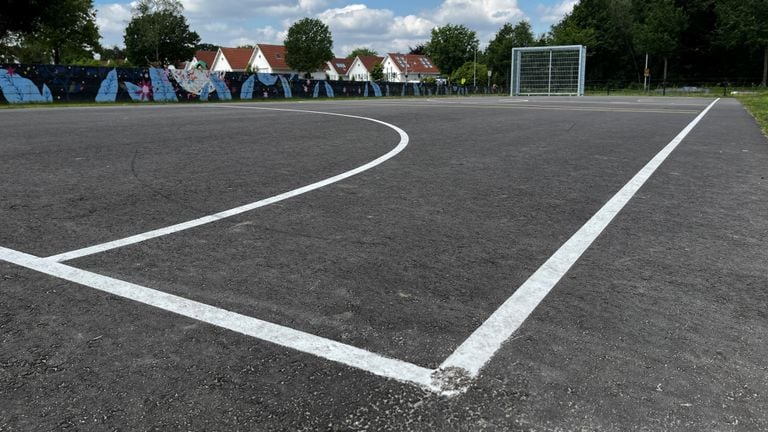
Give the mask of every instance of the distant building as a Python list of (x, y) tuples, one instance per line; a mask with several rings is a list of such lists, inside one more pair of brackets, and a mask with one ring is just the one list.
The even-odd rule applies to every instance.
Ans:
[(222, 72), (245, 72), (248, 68), (250, 59), (252, 56), (254, 48), (227, 48), (221, 47), (217, 52), (214, 61), (210, 68), (211, 71)]
[[(251, 67), (251, 71), (256, 72), (276, 74), (287, 74), (285, 75), (295, 74), (301, 76), (304, 74), (302, 72), (291, 69), (286, 60), (287, 54), (285, 46), (281, 45), (257, 44), (249, 61)], [(326, 72), (322, 70), (318, 70), (311, 73), (312, 79), (322, 80), (326, 78)]]
[(186, 70), (195, 69), (210, 69), (217, 55), (217, 51), (197, 50), (191, 61), (187, 62), (186, 63), (183, 68)]
[(381, 64), (385, 57), (371, 56), (356, 56), (349, 69), (349, 79), (356, 81), (372, 81), (371, 74), (373, 67), (377, 64)]
[(349, 80), (349, 74), (348, 74), (350, 67), (355, 59), (339, 58), (335, 58), (327, 62), (325, 73), (328, 75), (328, 79), (336, 81), (341, 80)]
[(426, 55), (409, 54), (389, 53), (382, 62), (384, 75), (385, 80), (393, 82), (418, 82), (428, 77), (436, 78), (440, 76), (440, 71)]

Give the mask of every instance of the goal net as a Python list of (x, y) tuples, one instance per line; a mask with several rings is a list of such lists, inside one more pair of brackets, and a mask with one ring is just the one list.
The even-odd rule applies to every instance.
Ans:
[(584, 88), (586, 53), (586, 47), (581, 45), (564, 46), (530, 47), (512, 48), (512, 80), (511, 95), (571, 95), (584, 96)]

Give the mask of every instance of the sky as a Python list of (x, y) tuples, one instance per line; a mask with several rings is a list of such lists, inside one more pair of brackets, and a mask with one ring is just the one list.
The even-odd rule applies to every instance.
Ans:
[[(190, 29), (198, 33), (203, 42), (228, 47), (260, 43), (282, 44), (288, 29), (293, 22), (305, 17), (318, 18), (329, 26), (334, 42), (334, 55), (344, 57), (355, 48), (362, 47), (373, 49), (381, 55), (392, 52), (407, 52), (409, 48), (428, 41), (432, 28), (448, 24), (463, 24), (477, 33), (481, 48), (485, 47), (505, 21), (514, 24), (526, 19), (531, 25), (536, 35), (547, 32), (551, 26), (572, 10), (577, 0), (368, 0), (181, 0)], [(132, 1), (94, 0), (103, 46), (123, 46), (123, 32), (132, 15)]]

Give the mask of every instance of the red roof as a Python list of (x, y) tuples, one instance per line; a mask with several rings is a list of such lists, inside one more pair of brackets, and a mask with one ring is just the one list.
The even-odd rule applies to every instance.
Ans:
[(220, 48), (230, 66), (234, 70), (245, 70), (252, 55), (254, 48), (224, 48)]
[(409, 54), (389, 53), (388, 55), (391, 57), (397, 66), (403, 72), (406, 68), (406, 63), (408, 72), (419, 73), (439, 74), (441, 72), (426, 55)]
[(264, 57), (273, 70), (276, 69), (290, 70), (291, 69), (285, 61), (286, 53), (285, 47), (281, 45), (258, 44), (257, 46), (261, 51)]
[(206, 66), (209, 68), (211, 67), (214, 61), (217, 52), (215, 51), (198, 50), (195, 54), (195, 58), (199, 61), (205, 62)]
[(384, 59), (384, 57), (372, 56), (358, 56), (358, 57), (365, 67), (369, 72), (372, 71), (374, 65), (381, 63)]
[(355, 59), (341, 58), (332, 58), (329, 62), (334, 70), (340, 75), (346, 75), (354, 60)]

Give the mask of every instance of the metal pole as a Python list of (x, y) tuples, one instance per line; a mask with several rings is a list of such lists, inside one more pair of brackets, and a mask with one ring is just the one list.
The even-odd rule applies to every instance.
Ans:
[(552, 64), (553, 51), (551, 49), (550, 52), (549, 62), (548, 81), (548, 96), (551, 96), (551, 92)]
[(477, 80), (476, 80), (477, 60), (477, 46), (475, 46), (474, 58), (473, 69), (473, 88), (476, 87)]
[(648, 76), (646, 72), (648, 69), (648, 53), (646, 53), (645, 58), (644, 77), (644, 92), (647, 92), (648, 90)]

